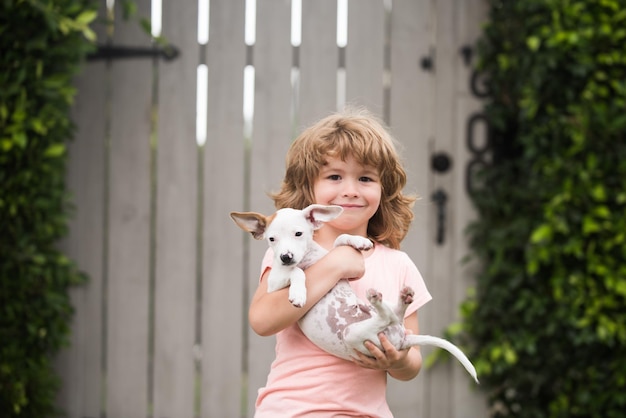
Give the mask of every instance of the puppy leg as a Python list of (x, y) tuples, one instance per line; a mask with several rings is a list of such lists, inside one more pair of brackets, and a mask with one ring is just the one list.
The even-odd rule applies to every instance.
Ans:
[(356, 249), (360, 251), (367, 250), (373, 247), (373, 243), (367, 238), (359, 236), (346, 234), (342, 234), (336, 239), (334, 243), (334, 247), (345, 245), (351, 246)]
[(267, 289), (268, 293), (276, 291), (289, 286), (291, 274), (293, 270), (292, 268), (286, 268), (279, 264), (270, 270), (269, 276), (267, 282)]
[(369, 289), (367, 293), (367, 297), (372, 306), (376, 309), (379, 318), (382, 324), (386, 327), (392, 324), (399, 323), (399, 318), (396, 314), (383, 299), (381, 293), (373, 289)]
[(297, 267), (292, 270), (290, 287), (289, 290), (289, 300), (292, 304), (294, 306), (299, 308), (305, 305), (306, 301), (306, 296), (305, 275), (303, 270)]
[(414, 292), (411, 287), (405, 286), (401, 291), (399, 297), (398, 303), (395, 310), (395, 313), (398, 319), (404, 318), (405, 313), (407, 308), (413, 302), (414, 298)]
[(388, 333), (390, 325), (398, 324), (398, 319), (393, 310), (383, 301), (381, 293), (373, 289), (369, 289), (367, 293), (368, 300), (375, 310), (378, 313), (369, 318), (349, 325), (344, 331), (344, 341), (350, 349), (355, 349), (366, 355), (371, 355), (363, 343), (366, 341), (370, 341), (376, 345), (379, 349), (383, 349), (378, 338), (378, 334), (384, 331)]

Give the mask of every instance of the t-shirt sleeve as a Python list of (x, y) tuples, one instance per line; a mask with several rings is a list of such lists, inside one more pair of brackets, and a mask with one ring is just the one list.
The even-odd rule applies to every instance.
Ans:
[(261, 278), (265, 272), (269, 269), (271, 269), (273, 258), (273, 250), (270, 248), (268, 248), (264, 256), (261, 264), (261, 268), (260, 272), (259, 281), (260, 283)]

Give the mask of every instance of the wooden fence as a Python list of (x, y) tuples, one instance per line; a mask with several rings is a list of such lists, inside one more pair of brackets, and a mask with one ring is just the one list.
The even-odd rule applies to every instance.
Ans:
[[(90, 277), (89, 283), (72, 291), (76, 309), (70, 348), (61, 353), (56, 364), (64, 384), (57, 403), (72, 417), (132, 418), (235, 417), (252, 416), (257, 389), (263, 385), (273, 356), (274, 339), (256, 336), (247, 325), (247, 305), (256, 285), (265, 243), (251, 241), (228, 219), (231, 210), (255, 210), (269, 213), (274, 208), (266, 193), (277, 188), (283, 175), (285, 151), (300, 129), (348, 102), (364, 105), (385, 118), (402, 147), (409, 174), (408, 189), (423, 196), (415, 208), (416, 219), (403, 247), (420, 269), (435, 300), (419, 311), (422, 332), (438, 335), (457, 318), (459, 304), (473, 280), (468, 266), (459, 263), (468, 251), (462, 230), (473, 215), (465, 189), (465, 170), (472, 156), (466, 145), (468, 118), (480, 110), (480, 103), (469, 90), (472, 62), (460, 50), (476, 41), (486, 9), (485, 0), (347, 0), (347, 45), (337, 46), (337, 19), (343, 16), (342, 0), (256, 0), (256, 13), (246, 15), (246, 1), (162, 1), (162, 35), (181, 52), (173, 61), (137, 57), (90, 61), (76, 83), (78, 91), (73, 114), (78, 130), (70, 151), (68, 180), (77, 208), (64, 248)], [(487, 417), (484, 399), (458, 364), (442, 362), (424, 371), (410, 383), (390, 380), (388, 399), (396, 417)], [(154, 48), (138, 23), (121, 19), (120, 5), (102, 2), (100, 17), (110, 17), (111, 24), (98, 26), (100, 44)], [(436, 189), (447, 193), (443, 242), (437, 243), (439, 209), (430, 199)], [(452, 168), (443, 174), (431, 170), (431, 156), (438, 151), (451, 156)], [(208, 18), (208, 41), (198, 38), (199, 16)], [(150, 0), (136, 0), (139, 16), (151, 16)], [(301, 34), (292, 38), (292, 11), (301, 18)], [(254, 19), (256, 23), (255, 37), (247, 40), (244, 29)], [(253, 86), (254, 102), (244, 99), (244, 85)], [(199, 84), (207, 95), (206, 103), (196, 89)]]

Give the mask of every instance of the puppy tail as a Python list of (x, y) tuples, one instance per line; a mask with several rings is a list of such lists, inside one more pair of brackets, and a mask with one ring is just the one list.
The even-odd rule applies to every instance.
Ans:
[(464, 353), (455, 345), (444, 339), (438, 337), (426, 335), (407, 335), (404, 346), (408, 347), (413, 346), (423, 346), (427, 345), (439, 347), (447, 351), (455, 357), (464, 367), (467, 371), (474, 379), (478, 383), (477, 373), (474, 366)]

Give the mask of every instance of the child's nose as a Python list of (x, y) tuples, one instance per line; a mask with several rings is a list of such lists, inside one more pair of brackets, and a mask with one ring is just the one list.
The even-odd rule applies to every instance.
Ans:
[(342, 191), (344, 196), (346, 196), (353, 197), (358, 196), (358, 185), (356, 181), (352, 180), (347, 180), (342, 183), (344, 187)]

